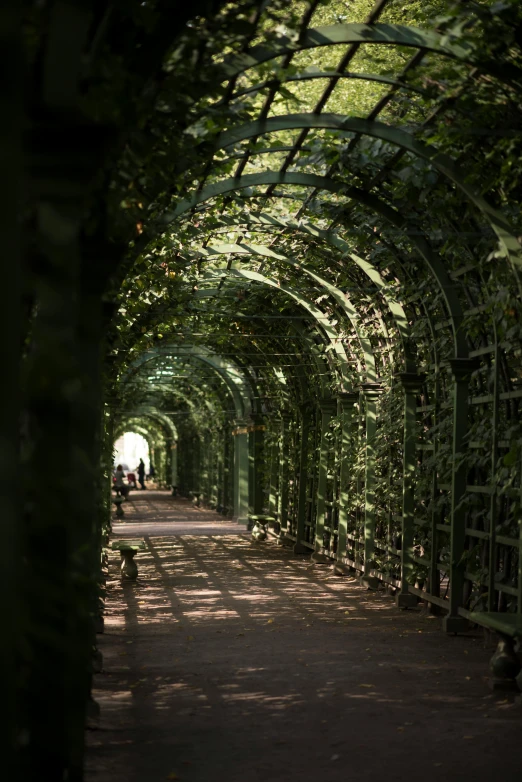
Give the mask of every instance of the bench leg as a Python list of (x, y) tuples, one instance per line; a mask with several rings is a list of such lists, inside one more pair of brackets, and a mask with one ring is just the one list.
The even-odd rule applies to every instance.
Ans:
[(134, 561), (135, 551), (131, 550), (127, 550), (125, 551), (121, 551), (121, 579), (134, 580), (138, 577), (138, 569), (136, 564)]
[(493, 675), (490, 681), (490, 686), (493, 691), (504, 691), (518, 692), (517, 678), (522, 670), (522, 665), (515, 651), (515, 640), (509, 636), (498, 633), (499, 639), (497, 648), (490, 661), (490, 669)]

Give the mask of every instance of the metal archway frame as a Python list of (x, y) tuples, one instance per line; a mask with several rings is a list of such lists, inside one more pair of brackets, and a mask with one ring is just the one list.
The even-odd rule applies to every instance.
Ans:
[[(225, 272), (220, 272), (220, 270), (216, 270), (216, 274), (209, 275), (208, 280), (222, 279), (228, 277), (238, 277), (244, 279), (250, 279), (247, 274), (240, 270), (232, 270)], [(196, 292), (197, 298), (204, 298), (213, 297), (220, 292), (216, 287), (211, 289), (201, 289)], [(270, 284), (270, 286), (278, 289), (279, 290), (283, 290), (283, 286), (274, 281), (270, 283), (265, 282), (265, 279), (250, 280), (264, 284)], [(317, 371), (323, 394), (327, 394), (327, 390), (323, 378), (323, 373)], [(317, 364), (319, 357), (314, 351), (314, 347), (317, 348), (317, 346), (310, 345), (310, 350), (315, 353), (313, 354)], [(295, 295), (289, 297), (291, 298), (301, 304), (301, 300), (297, 298), (300, 294), (295, 294)], [(335, 345), (335, 341), (330, 338), (330, 344)], [(323, 323), (325, 316), (322, 316), (321, 323)], [(324, 356), (320, 356), (324, 361)], [(271, 278), (265, 278), (268, 280)]]
[(248, 244), (242, 245), (223, 244), (217, 245), (210, 244), (203, 248), (198, 248), (194, 251), (201, 257), (210, 257), (214, 255), (232, 254), (237, 255), (258, 256), (282, 262), (287, 265), (299, 269), (316, 282), (332, 297), (350, 321), (357, 335), (365, 360), (366, 366), (367, 382), (376, 382), (375, 361), (370, 341), (362, 334), (359, 324), (359, 316), (357, 311), (346, 294), (342, 293), (338, 288), (321, 277), (304, 265), (289, 257), (273, 251), (269, 248), (261, 245)]
[(249, 414), (251, 408), (249, 395), (247, 389), (247, 382), (238, 369), (229, 367), (218, 354), (213, 354), (202, 346), (179, 345), (173, 343), (169, 345), (162, 345), (146, 352), (133, 361), (129, 369), (140, 367), (144, 363), (160, 356), (188, 355), (210, 366), (222, 379), (231, 394), (238, 417), (242, 417)]
[[(236, 411), (237, 422), (243, 423), (245, 417), (251, 414), (252, 410), (248, 390), (248, 382), (236, 367), (231, 367), (217, 354), (213, 354), (205, 347), (170, 344), (156, 347), (151, 355), (146, 353), (134, 361), (134, 366), (140, 366), (146, 362), (155, 359), (158, 355), (167, 356), (187, 355), (195, 358), (211, 367), (221, 378), (225, 383), (232, 397)], [(249, 499), (250, 490), (249, 477), (248, 441), (246, 433), (241, 430), (245, 427), (240, 427), (234, 443), (234, 518), (239, 524), (246, 525), (248, 521)]]
[[(168, 214), (168, 223), (172, 223), (175, 219), (211, 198), (236, 190), (248, 188), (258, 185), (283, 184), (298, 185), (315, 188), (352, 197), (364, 204), (400, 230), (404, 230), (407, 221), (397, 211), (377, 197), (360, 189), (328, 178), (310, 174), (269, 172), (258, 174), (244, 175), (238, 178), (230, 178), (204, 189), (190, 200), (180, 202), (174, 211)], [(435, 277), (445, 301), (453, 331), (455, 356), (461, 358), (467, 357), (469, 348), (460, 329), (463, 315), (460, 303), (448, 274), (440, 258), (434, 253), (423, 235), (409, 234), (405, 234)], [(163, 216), (167, 223), (167, 215)]]
[(349, 381), (349, 375), (347, 372), (348, 360), (344, 348), (339, 342), (336, 332), (330, 324), (327, 316), (322, 313), (322, 311), (310, 302), (303, 296), (284, 283), (280, 283), (264, 275), (244, 270), (233, 269), (223, 272), (216, 270), (214, 277), (227, 277), (236, 276), (270, 286), (287, 294), (297, 302), (307, 311), (311, 314), (324, 331), (339, 361), (341, 370), (341, 375), (343, 382)]
[[(367, 375), (366, 382), (376, 382), (375, 362), (371, 345), (361, 332), (358, 322), (360, 318), (355, 307), (351, 304), (349, 296), (334, 285), (318, 275), (305, 265), (283, 254), (275, 252), (268, 247), (262, 245), (245, 243), (240, 245), (208, 244), (203, 248), (195, 248), (196, 254), (206, 258), (216, 254), (239, 254), (265, 257), (288, 264), (302, 271), (313, 279), (331, 295), (349, 318), (358, 336), (367, 366)], [(344, 256), (349, 256), (376, 286), (385, 299), (402, 340), (406, 371), (415, 373), (416, 369), (410, 346), (410, 334), (406, 315), (401, 304), (391, 297), (379, 272), (369, 263), (350, 251), (348, 244), (340, 238), (329, 236), (328, 232), (315, 229), (304, 223), (300, 225), (273, 219), (282, 229), (291, 227), (298, 231), (323, 239), (333, 246), (343, 251)], [(258, 223), (255, 215), (250, 223)]]
[[(335, 45), (357, 44), (397, 46), (402, 46), (434, 52), (473, 66), (473, 49), (470, 45), (451, 41), (448, 36), (414, 27), (375, 22), (371, 25), (358, 23), (336, 24), (303, 30), (298, 42), (283, 35), (269, 46), (258, 45), (241, 54), (232, 56), (220, 66), (222, 80), (233, 79), (245, 71), (278, 57), (316, 48)], [(490, 72), (501, 72), (491, 64)]]
[[(465, 182), (456, 180), (455, 176), (450, 176), (454, 170), (453, 161), (450, 160), (450, 166), (445, 165), (444, 159), (441, 163), (441, 157), (437, 150), (432, 154), (426, 155), (425, 158), (435, 165), (435, 161), (439, 164), (441, 172), (468, 197), (471, 201), (486, 217), (490, 225), (496, 233), (505, 254), (511, 261), (516, 273), (517, 269), (517, 261), (520, 257), (520, 245), (515, 239), (509, 248), (510, 241), (514, 238), (510, 225), (506, 227), (506, 222), (503, 216), (498, 213), (494, 213), (486, 202), (477, 197), (475, 193), (471, 193)], [(464, 343), (462, 335), (459, 331), (459, 318), (461, 315), (456, 296), (452, 302), (458, 306), (451, 306), (451, 288), (449, 285), (446, 290), (444, 285), (442, 285), (447, 305), (450, 301), (450, 306), (449, 306), (454, 335), (455, 351), (460, 367), (455, 364), (455, 381), (458, 392), (456, 395), (455, 416), (457, 418), (457, 409), (459, 405), (458, 399), (462, 404), (464, 387), (463, 379), (466, 369), (464, 365), (467, 354), (467, 347)], [(375, 133), (368, 133), (361, 127), (354, 129), (352, 124), (352, 128), (348, 130), (349, 133), (358, 137), (362, 135), (379, 135)], [(266, 129), (266, 123), (251, 123), (255, 126), (254, 135), (256, 139), (264, 126)], [(290, 43), (288, 49), (289, 53), (299, 49), (299, 43), (295, 45)], [(300, 140), (305, 136), (309, 127), (306, 123), (302, 127), (303, 133), (300, 134)], [(262, 57), (254, 58), (255, 62), (246, 63), (246, 67), (250, 67), (263, 59), (264, 55)], [(398, 143), (399, 148), (401, 152), (413, 151), (408, 149), (408, 145), (402, 145)], [(458, 494), (454, 485), (452, 495), (452, 501), (455, 502), (455, 498)], [(417, 47), (421, 55), (425, 49), (421, 43)], [(276, 55), (273, 50), (265, 56), (269, 59)], [(355, 197), (356, 188), (352, 188), (349, 197)], [(372, 197), (366, 193), (366, 204), (370, 203)], [(440, 274), (436, 277), (440, 282), (443, 278), (445, 273), (444, 269), (444, 274)], [(236, 176), (235, 180), (236, 184), (244, 179)], [(302, 42), (306, 34), (302, 32), (299, 42)], [(328, 45), (329, 41), (322, 41), (319, 45)], [(332, 74), (332, 81), (334, 81), (338, 74)], [(458, 438), (456, 433), (454, 439), (454, 447)], [(274, 118), (266, 121), (268, 122), (277, 120), (279, 118)], [(375, 131), (376, 123), (372, 122), (372, 127)], [(239, 67), (245, 66), (245, 58), (243, 58), (243, 64)], [(338, 132), (343, 133), (346, 131), (341, 128)], [(418, 150), (414, 150), (412, 154), (418, 154)], [(394, 129), (390, 129), (390, 132), (398, 132)], [(363, 198), (359, 198), (359, 202), (364, 202)], [(299, 142), (295, 148), (299, 149)], [(200, 183), (201, 189), (205, 187)], [(269, 192), (265, 198), (272, 194)], [(461, 413), (462, 411), (462, 405), (460, 404)], [(250, 153), (247, 151), (247, 158)], [(445, 158), (446, 162), (450, 158)], [(393, 140), (389, 143), (395, 143)], [(252, 54), (249, 51), (248, 55)], [(309, 116), (306, 120), (309, 121)], [(382, 123), (377, 124), (382, 125)]]
[[(408, 152), (427, 161), (458, 188), (480, 211), (493, 230), (511, 262), (515, 270), (522, 267), (522, 248), (509, 223), (502, 213), (495, 209), (467, 183), (465, 174), (451, 158), (434, 147), (417, 140), (409, 133), (376, 120), (368, 120), (334, 114), (290, 114), (251, 122), (222, 133), (215, 140), (214, 151), (220, 150), (247, 139), (284, 130), (305, 129), (325, 129), (370, 136), (395, 145)], [(177, 208), (172, 216), (177, 216)]]

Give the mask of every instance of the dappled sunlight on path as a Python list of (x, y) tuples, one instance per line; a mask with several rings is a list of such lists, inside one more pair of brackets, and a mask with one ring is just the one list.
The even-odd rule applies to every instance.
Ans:
[[(306, 780), (343, 780), (364, 774), (384, 775), (391, 781), (405, 779), (405, 763), (421, 770), (423, 780), (472, 778), (480, 780), (520, 770), (516, 737), (520, 735), (520, 710), (507, 701), (493, 700), (485, 683), (489, 653), (479, 635), (447, 638), (440, 632), (439, 619), (422, 615), (420, 611), (399, 612), (386, 594), (367, 592), (355, 579), (335, 577), (329, 570), (272, 543), (253, 543), (240, 527), (159, 491), (133, 495), (124, 524), (115, 527), (116, 537), (143, 537), (147, 550), (138, 554), (139, 581), (121, 584), (118, 554), (111, 555), (105, 634), (99, 637), (105, 669), (96, 679), (96, 696), (102, 707), (100, 730), (89, 733), (88, 782), (152, 782), (169, 779), (203, 782)], [(161, 525), (161, 534), (149, 531), (152, 524)]]

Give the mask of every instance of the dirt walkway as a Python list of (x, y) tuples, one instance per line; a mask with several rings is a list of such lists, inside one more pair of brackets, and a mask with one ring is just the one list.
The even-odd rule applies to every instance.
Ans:
[(359, 779), (401, 781), (521, 779), (522, 710), (509, 700), (496, 699), (488, 692), (486, 677), (491, 648), (485, 648), (480, 633), (448, 638), (440, 630), (440, 620), (423, 616), (420, 611), (397, 611), (390, 597), (365, 591), (352, 578), (332, 576), (331, 570), (269, 543), (255, 543), (222, 518), (158, 491), (131, 495), (125, 524), (115, 526), (115, 537), (144, 537), (148, 551), (138, 555), (139, 582), (121, 585), (118, 554), (111, 557), (105, 634), (99, 637), (105, 668), (96, 678), (95, 696), (102, 708), (100, 730), (88, 732), (87, 782), (156, 782), (179, 779), (183, 782), (338, 782)]

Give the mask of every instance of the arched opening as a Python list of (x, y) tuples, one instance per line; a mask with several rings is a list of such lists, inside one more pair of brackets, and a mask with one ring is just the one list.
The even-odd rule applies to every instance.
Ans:
[(113, 462), (115, 466), (121, 464), (125, 472), (135, 473), (140, 459), (143, 459), (146, 466), (146, 474), (149, 475), (151, 460), (149, 450), (149, 443), (145, 437), (137, 432), (133, 431), (126, 431), (124, 434), (118, 437), (114, 444), (114, 453)]

